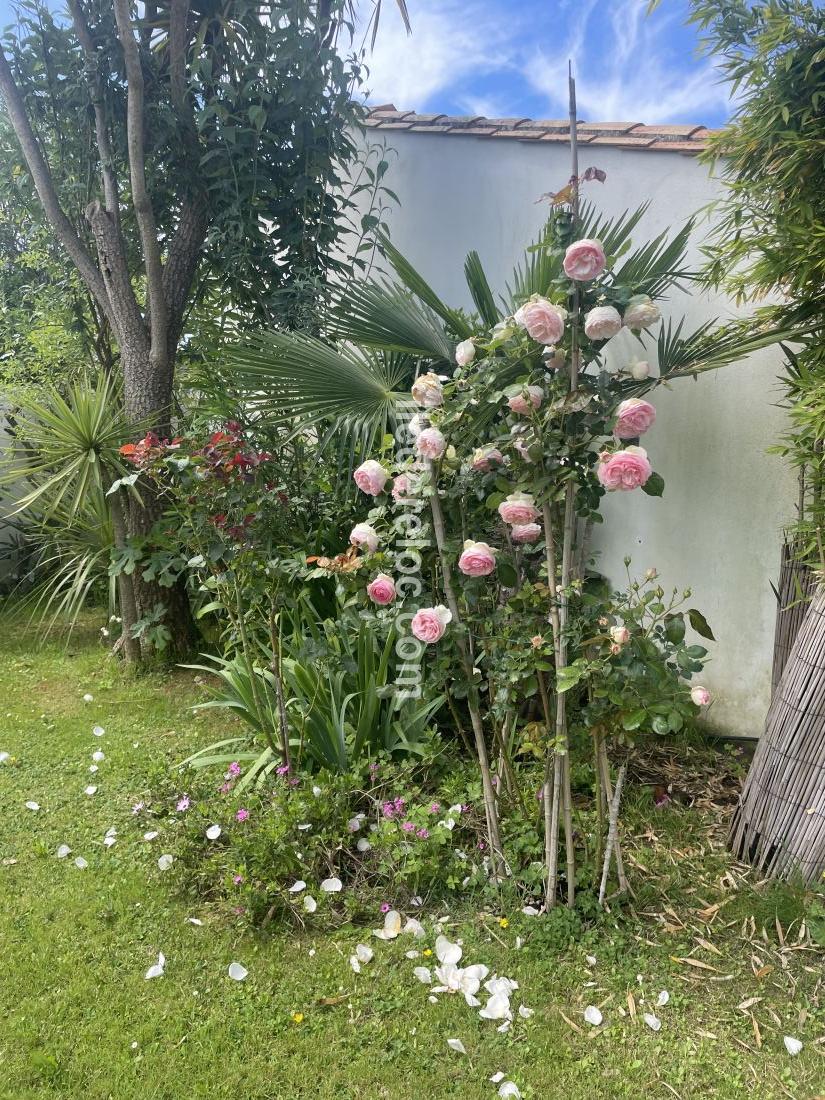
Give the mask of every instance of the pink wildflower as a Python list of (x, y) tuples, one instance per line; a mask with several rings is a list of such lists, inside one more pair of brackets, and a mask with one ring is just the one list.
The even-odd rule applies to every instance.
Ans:
[(133, 815), (137, 815), (145, 809), (145, 803), (141, 801), (132, 805), (131, 811)]
[(241, 769), (240, 764), (236, 761), (232, 761), (229, 765), (226, 778), (237, 778), (241, 773)]
[(241, 874), (236, 874), (233, 878), (233, 883), (238, 886), (244, 882), (244, 878)]
[(382, 805), (382, 813), (388, 818), (393, 818), (395, 811), (395, 807), (393, 803), (388, 801)]
[(391, 907), (388, 902), (383, 902), (380, 907), (380, 912), (385, 913), (389, 912)]
[(421, 839), (427, 839), (429, 836), (429, 830), (421, 826), (416, 832), (417, 837)]
[(435, 801), (430, 804), (429, 808), (429, 812), (433, 814), (439, 813), (441, 808), (440, 803)]
[(176, 810), (180, 812), (188, 810), (191, 804), (191, 801), (188, 794), (184, 794), (179, 800), (176, 805)]
[(250, 814), (249, 810), (245, 808), (240, 808), (237, 812), (235, 816), (237, 821), (241, 822), (245, 821), (249, 818)]
[(409, 833), (415, 830), (415, 824), (411, 821), (404, 821), (401, 826), (404, 831)]
[(278, 776), (282, 776), (288, 773), (290, 769), (289, 770), (289, 765), (284, 764), (275, 769)]

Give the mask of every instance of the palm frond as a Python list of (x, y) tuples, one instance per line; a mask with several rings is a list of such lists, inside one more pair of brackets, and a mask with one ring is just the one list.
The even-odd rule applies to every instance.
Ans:
[(684, 319), (674, 327), (671, 321), (662, 325), (657, 341), (659, 377), (651, 380), (654, 385), (679, 377), (694, 376), (744, 359), (755, 352), (782, 342), (799, 342), (808, 330), (789, 328), (764, 319), (760, 324), (758, 313), (756, 317), (748, 317), (719, 326), (712, 321), (683, 336)]
[(494, 326), (502, 318), (502, 313), (496, 305), (493, 293), (477, 252), (473, 250), (467, 255), (464, 266), (465, 278), (477, 310), (484, 323), (489, 327)]
[(546, 246), (552, 223), (552, 217), (545, 225), (539, 238), (530, 245), (512, 273), (511, 282), (506, 284), (506, 299), (507, 311), (511, 313), (533, 294), (545, 295), (553, 280), (559, 277), (561, 269), (561, 255)]
[(614, 269), (614, 283), (634, 288), (637, 293), (643, 293), (659, 299), (668, 288), (694, 277), (693, 273), (683, 266), (687, 248), (695, 223), (691, 218), (670, 241), (668, 229), (651, 241), (632, 252), (620, 266)]
[(349, 284), (345, 297), (337, 302), (333, 308), (328, 331), (332, 339), (404, 353), (418, 357), (450, 362), (453, 355), (454, 343), (447, 335), (436, 312), (405, 288), (382, 282), (368, 282), (360, 284)]
[(403, 255), (391, 243), (385, 235), (380, 242), (381, 252), (386, 256), (404, 285), (446, 323), (460, 340), (468, 338), (472, 335), (473, 329), (459, 312), (446, 305), (431, 286)]

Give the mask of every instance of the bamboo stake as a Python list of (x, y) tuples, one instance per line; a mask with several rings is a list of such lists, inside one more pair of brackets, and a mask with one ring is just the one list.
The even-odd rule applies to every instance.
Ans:
[[(605, 741), (603, 737), (600, 742), (600, 764), (605, 800), (608, 806), (612, 803), (613, 793)], [(623, 859), (617, 829), (613, 839), (613, 847), (615, 854), (617, 866), (617, 875), (621, 892), (628, 892), (629, 886), (624, 869)]]
[(618, 818), (621, 795), (627, 768), (626, 764), (622, 764), (618, 776), (610, 807), (608, 836), (604, 859), (599, 895), (599, 905), (603, 906), (606, 890), (612, 853), (618, 836)]
[(462, 633), (463, 624), (452, 580), (452, 571), (446, 551), (446, 539), (443, 513), (438, 492), (437, 468), (433, 461), (428, 460), (427, 464), (430, 475), (432, 492), (430, 504), (435, 540), (441, 566), (444, 591), (456, 631), (457, 644), (467, 684), (467, 701), (472, 724), (482, 781), (483, 796), (491, 854), (491, 866), (494, 878), (499, 876), (503, 857), (498, 821), (495, 793), (491, 777), (487, 747), (473, 674), (473, 667), (466, 641)]

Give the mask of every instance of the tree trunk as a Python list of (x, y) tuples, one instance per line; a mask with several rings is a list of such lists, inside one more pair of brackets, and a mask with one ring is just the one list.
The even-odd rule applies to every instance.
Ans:
[(818, 883), (825, 868), (825, 586), (814, 595), (791, 650), (768, 713), (765, 731), (759, 743), (734, 816), (728, 842), (737, 858), (750, 862), (768, 876), (790, 879), (799, 878), (810, 884)]

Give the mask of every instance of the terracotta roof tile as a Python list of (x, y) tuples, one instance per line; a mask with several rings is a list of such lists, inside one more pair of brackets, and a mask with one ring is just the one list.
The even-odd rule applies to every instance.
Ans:
[[(443, 114), (420, 114), (410, 111), (399, 111), (393, 103), (370, 109), (364, 123), (367, 127), (385, 130), (402, 130), (406, 132), (505, 139), (527, 142), (567, 143), (569, 139), (569, 124), (567, 119), (491, 118), (480, 116), (451, 116)], [(683, 154), (696, 154), (704, 149), (707, 138), (716, 131), (709, 130), (702, 125), (678, 124), (649, 125), (626, 121), (582, 122), (578, 126), (579, 143), (642, 150), (666, 151)]]

